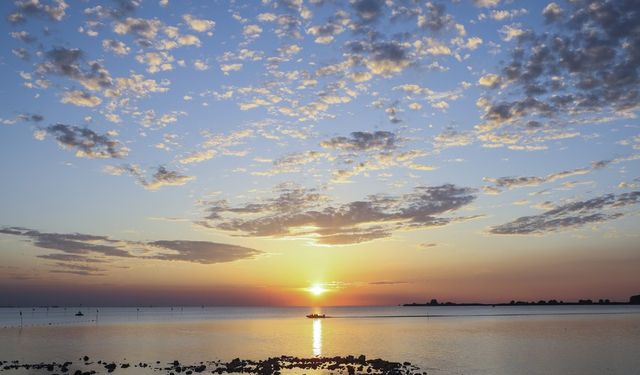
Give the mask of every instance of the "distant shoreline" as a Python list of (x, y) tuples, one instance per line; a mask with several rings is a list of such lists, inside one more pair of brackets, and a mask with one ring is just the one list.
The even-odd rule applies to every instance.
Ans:
[(406, 303), (401, 305), (404, 306), (410, 307), (417, 306), (430, 307), (439, 306), (492, 306), (490, 307), (503, 306), (593, 306), (604, 305), (602, 306), (617, 305), (640, 305), (640, 295), (635, 295), (630, 297), (628, 302), (611, 301), (608, 299), (599, 299), (597, 302), (590, 299), (580, 300), (576, 302), (566, 302), (553, 299), (549, 300), (530, 301), (519, 301), (513, 300), (507, 303), (461, 303), (447, 302), (441, 303), (434, 299), (429, 302), (421, 303)]
[(514, 304), (506, 303), (497, 303), (493, 304), (489, 303), (454, 303), (449, 302), (445, 303), (434, 304), (426, 303), (405, 303), (400, 306), (411, 307), (415, 306), (422, 307), (435, 307), (437, 306), (450, 307), (479, 306), (491, 307), (514, 306), (583, 306), (600, 306), (623, 305), (638, 305), (638, 304), (626, 302), (595, 303), (588, 303), (568, 302), (552, 304), (546, 303), (542, 304), (536, 303), (519, 303)]

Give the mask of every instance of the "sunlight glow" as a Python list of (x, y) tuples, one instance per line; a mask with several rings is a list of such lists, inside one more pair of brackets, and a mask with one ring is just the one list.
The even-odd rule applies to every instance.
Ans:
[(315, 284), (313, 285), (307, 289), (309, 292), (315, 296), (318, 296), (322, 294), (327, 291), (322, 285), (318, 284)]

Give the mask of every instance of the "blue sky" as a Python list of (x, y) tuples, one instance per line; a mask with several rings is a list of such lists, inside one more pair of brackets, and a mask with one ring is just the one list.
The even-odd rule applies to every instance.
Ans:
[[(609, 297), (627, 296), (639, 280), (627, 267), (640, 264), (637, 242), (638, 223), (640, 136), (638, 120), (639, 68), (637, 5), (631, 1), (519, 2), (492, 0), (437, 2), (355, 0), (348, 2), (276, 0), (257, 2), (20, 0), (3, 2), (0, 107), (0, 166), (3, 170), (0, 251), (3, 266), (0, 283), (7, 299), (26, 304), (43, 297), (37, 286), (52, 285), (59, 291), (79, 283), (87, 295), (102, 284), (121, 290), (161, 289), (180, 275), (191, 275), (184, 288), (221, 290), (234, 296), (233, 288), (246, 288), (239, 294), (256, 303), (305, 304), (293, 294), (312, 282), (336, 291), (329, 303), (400, 303), (392, 298), (473, 298), (498, 300), (519, 294), (540, 299), (546, 290), (530, 280), (572, 278), (557, 292), (560, 298), (580, 297), (594, 290)], [(549, 269), (552, 276), (516, 271), (529, 265)], [(354, 258), (369, 265), (358, 272), (348, 272)], [(618, 278), (608, 277), (602, 261), (620, 270)], [(494, 294), (473, 289), (473, 275)], [(259, 298), (263, 286), (282, 299)], [(23, 301), (10, 292), (22, 288), (30, 291)], [(168, 271), (169, 277), (160, 281), (151, 269)], [(209, 303), (237, 303), (237, 299), (222, 297)], [(441, 278), (424, 278), (428, 272), (442, 272)], [(586, 271), (567, 270), (567, 261)], [(282, 275), (264, 269), (268, 267), (280, 268)]]

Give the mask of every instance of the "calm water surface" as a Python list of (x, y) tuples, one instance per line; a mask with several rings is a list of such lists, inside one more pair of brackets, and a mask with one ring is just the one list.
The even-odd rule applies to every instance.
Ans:
[[(636, 374), (640, 372), (640, 306), (574, 306), (552, 307), (395, 307), (345, 308), (192, 308), (82, 308), (84, 317), (73, 316), (79, 309), (0, 309), (0, 359), (35, 362), (76, 360), (83, 355), (110, 361), (150, 362), (179, 360), (186, 363), (217, 359), (228, 360), (235, 358), (262, 359), (270, 356), (291, 355), (304, 357), (358, 354), (398, 361), (410, 361), (432, 374), (565, 374), (569, 375)], [(312, 312), (321, 312), (333, 317), (322, 320), (306, 319), (304, 315)], [(20, 328), (20, 310), (23, 320)]]

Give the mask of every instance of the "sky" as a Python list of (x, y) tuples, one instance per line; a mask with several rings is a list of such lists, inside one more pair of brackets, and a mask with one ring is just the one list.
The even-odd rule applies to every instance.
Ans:
[(515, 300), (606, 298), (623, 301), (640, 292), (640, 121), (640, 5), (637, 0), (532, 2), (496, 0), (440, 2), (400, 0), (264, 0), (260, 1), (92, 0), (20, 0), (0, 2), (0, 141), (0, 305), (389, 305), (430, 300), (500, 302)]

